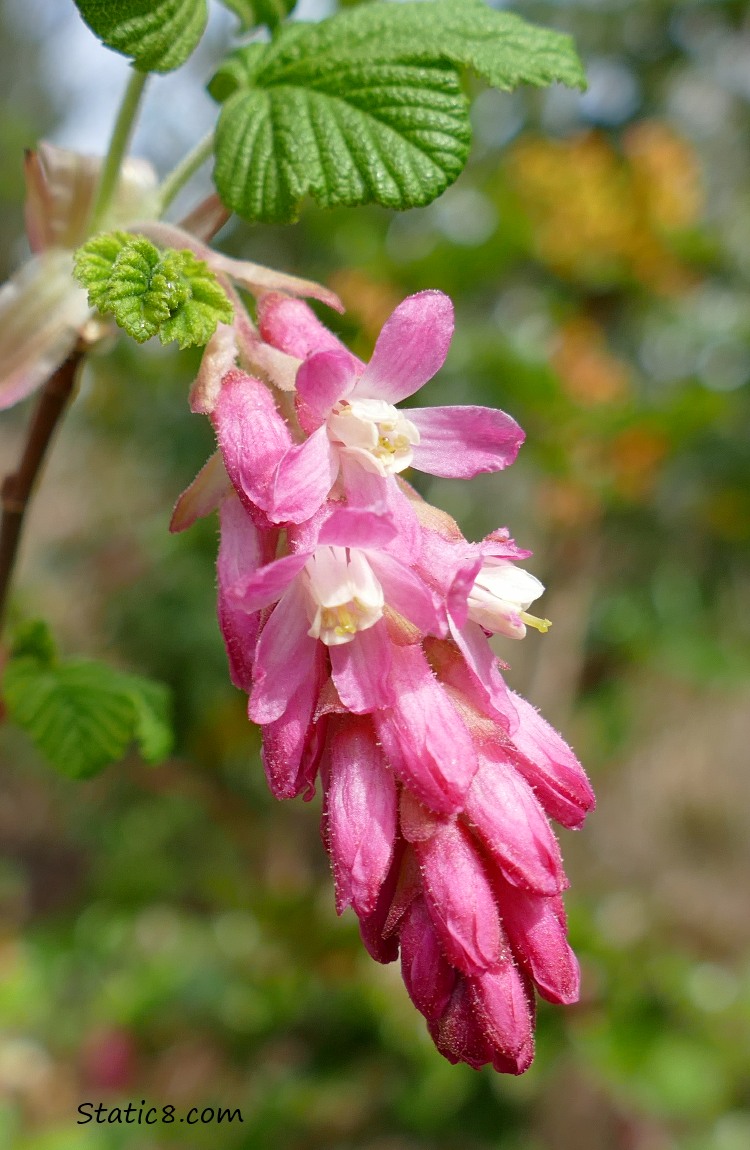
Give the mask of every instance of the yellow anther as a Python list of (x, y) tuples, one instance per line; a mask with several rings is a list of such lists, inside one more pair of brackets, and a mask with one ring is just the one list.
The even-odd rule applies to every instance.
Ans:
[(337, 609), (337, 619), (336, 632), (339, 634), (352, 634), (356, 633), (357, 629), (355, 618), (347, 606), (342, 606)]
[(520, 612), (519, 617), (524, 624), (537, 630), (541, 633), (546, 633), (552, 625), (551, 621), (547, 619), (543, 619), (524, 612)]
[(357, 633), (357, 627), (356, 620), (348, 604), (330, 608), (323, 608), (321, 614), (321, 622), (323, 630), (331, 630), (340, 636)]

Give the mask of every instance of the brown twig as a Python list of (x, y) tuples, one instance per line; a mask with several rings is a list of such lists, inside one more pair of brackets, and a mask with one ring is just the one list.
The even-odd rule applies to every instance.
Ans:
[(35, 484), (56, 426), (72, 395), (76, 376), (84, 351), (78, 346), (50, 377), (44, 387), (31, 421), (25, 445), (16, 471), (6, 476), (0, 489), (0, 500), (2, 507), (2, 518), (0, 522), (0, 630), (3, 623), (6, 603), (26, 510)]

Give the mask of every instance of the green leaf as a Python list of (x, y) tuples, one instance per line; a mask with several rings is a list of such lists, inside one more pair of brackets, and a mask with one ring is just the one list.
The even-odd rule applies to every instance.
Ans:
[(47, 623), (41, 619), (23, 621), (15, 630), (11, 647), (11, 657), (16, 658), (24, 656), (34, 657), (39, 663), (48, 666), (54, 663), (57, 657), (57, 648)]
[(517, 16), (489, 8), (480, 0), (437, 0), (426, 2), (365, 4), (317, 24), (294, 23), (283, 26), (270, 44), (251, 44), (240, 49), (223, 64), (209, 86), (213, 96), (224, 103), (217, 128), (215, 180), (224, 204), (248, 219), (287, 222), (297, 218), (302, 198), (309, 192), (322, 207), (373, 202), (400, 209), (428, 204), (458, 176), (466, 161), (470, 139), (468, 105), (460, 86), (459, 70), (468, 67), (493, 86), (509, 90), (523, 82), (540, 85), (559, 80), (573, 86), (585, 87), (582, 69), (569, 36), (530, 25)]
[(194, 51), (204, 32), (208, 13), (206, 0), (74, 0), (84, 21), (106, 46), (130, 58), (141, 72), (168, 72), (181, 66)]
[(170, 305), (178, 303), (173, 292), (165, 291), (163, 279), (159, 275), (161, 256), (159, 249), (144, 237), (127, 237), (126, 242), (118, 253), (112, 266), (106, 289), (100, 289), (102, 302), (98, 304), (100, 310), (111, 312), (119, 325), (138, 342), (144, 342), (157, 333), (160, 327), (170, 316)]
[(118, 256), (131, 238), (127, 233), (119, 232), (99, 234), (91, 239), (77, 252), (74, 267), (74, 274), (81, 284), (88, 289), (90, 306), (107, 311), (107, 297), (114, 264)]
[(215, 181), (223, 202), (246, 219), (288, 223), (298, 217), (301, 199), (309, 192), (324, 207), (375, 202), (398, 210), (430, 202), (455, 180), (465, 165), (470, 141), (468, 106), (455, 73), (447, 69), (402, 65), (371, 64), (353, 60), (330, 69), (310, 63), (304, 82), (249, 88), (235, 96), (223, 108), (217, 127)]
[(221, 2), (239, 18), (244, 32), (262, 24), (274, 29), (289, 15), (296, 5), (297, 0), (221, 0)]
[(233, 317), (232, 306), (206, 263), (198, 259), (189, 250), (179, 252), (171, 250), (164, 254), (159, 272), (167, 285), (174, 285), (175, 299), (182, 293), (177, 306), (170, 309), (170, 317), (160, 326), (159, 335), (162, 343), (168, 343), (175, 339), (181, 349), (191, 346), (205, 346), (214, 332), (218, 322), (230, 323)]
[(119, 325), (138, 342), (143, 342), (158, 334), (162, 344), (176, 340), (181, 348), (206, 345), (219, 321), (230, 323), (234, 312), (230, 303), (211, 270), (190, 251), (160, 250), (145, 237), (122, 232), (113, 232), (93, 237), (76, 252), (73, 275), (89, 291), (89, 302), (104, 314), (111, 313)]
[(168, 755), (173, 744), (169, 718), (169, 692), (164, 686), (90, 660), (68, 659), (51, 664), (32, 654), (23, 653), (12, 657), (5, 669), (3, 685), (9, 716), (25, 730), (39, 749), (61, 773), (73, 778), (89, 778), (109, 764), (121, 759), (132, 742), (137, 742), (146, 761), (155, 763)]
[(164, 760), (170, 754), (173, 747), (173, 733), (170, 720), (171, 710), (171, 693), (165, 685), (139, 676), (131, 675), (121, 675), (123, 686), (127, 688), (135, 710), (134, 736), (144, 760), (149, 763), (157, 763)]

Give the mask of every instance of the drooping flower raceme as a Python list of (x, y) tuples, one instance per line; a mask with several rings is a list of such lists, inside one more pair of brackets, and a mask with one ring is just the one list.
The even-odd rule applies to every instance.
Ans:
[(219, 618), (234, 681), (248, 696), (248, 715), (263, 727), (263, 767), (276, 797), (311, 796), (318, 778), (323, 790), (323, 838), (331, 858), (338, 911), (353, 908), (368, 952), (380, 963), (400, 959), (405, 985), (439, 1049), (449, 1060), (521, 1074), (533, 1059), (534, 990), (552, 1002), (571, 1003), (578, 997), (579, 967), (568, 945), (561, 893), (568, 884), (549, 819), (579, 828), (594, 802), (589, 782), (570, 748), (527, 702), (508, 689), (488, 636), (493, 633), (520, 640), (530, 625), (544, 631), (549, 624), (527, 613), (544, 588), (520, 563), (529, 556), (501, 528), (479, 544), (466, 541), (454, 521), (422, 500), (400, 476), (409, 465), (452, 478), (501, 469), (513, 460), (524, 435), (507, 414), (479, 408), (398, 409), (395, 405), (427, 381), (443, 363), (452, 331), (451, 303), (439, 292), (423, 292), (404, 301), (389, 319), (366, 366), (350, 354), (303, 303), (274, 294), (260, 300), (259, 328), (266, 345), (298, 362), (294, 405), (220, 355), (205, 368), (199, 392), (214, 423), (220, 450), (178, 502), (172, 525), (178, 530), (218, 506), (222, 525), (218, 564)]

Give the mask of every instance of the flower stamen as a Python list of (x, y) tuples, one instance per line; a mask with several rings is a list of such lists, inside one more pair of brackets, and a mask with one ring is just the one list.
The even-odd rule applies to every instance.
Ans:
[(350, 401), (342, 400), (334, 408), (328, 420), (329, 437), (347, 454), (356, 457), (360, 464), (384, 476), (398, 473), (412, 464), (412, 448), (420, 442), (419, 430), (398, 409), (384, 401), (372, 399), (355, 399)]
[(522, 623), (535, 629), (541, 633), (546, 633), (552, 625), (551, 621), (547, 619), (543, 619), (532, 615), (522, 610), (518, 616)]
[(358, 632), (370, 628), (382, 617), (384, 606), (383, 591), (364, 556), (358, 550), (336, 546), (318, 547), (305, 566), (308, 617), (311, 624), (308, 634), (329, 646), (340, 645), (352, 641)]

